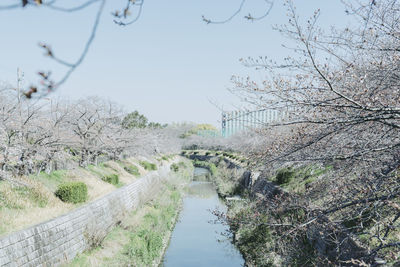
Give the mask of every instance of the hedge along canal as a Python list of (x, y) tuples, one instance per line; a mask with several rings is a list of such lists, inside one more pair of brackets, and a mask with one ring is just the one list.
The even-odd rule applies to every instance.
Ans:
[(225, 212), (226, 208), (223, 202), (218, 196), (217, 192), (213, 184), (206, 178), (210, 176), (209, 170), (202, 168), (195, 168), (194, 175), (194, 179), (190, 184), (188, 188), (186, 197), (184, 199), (184, 206), (171, 237), (170, 244), (164, 256), (163, 262), (163, 266), (238, 266), (244, 266), (244, 259), (232, 243), (230, 234), (226, 235), (229, 231), (228, 226), (213, 222), (218, 218), (210, 212), (215, 209)]

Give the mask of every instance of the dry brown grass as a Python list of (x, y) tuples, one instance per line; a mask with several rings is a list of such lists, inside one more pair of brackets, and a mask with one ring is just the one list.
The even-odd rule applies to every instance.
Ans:
[(129, 162), (127, 163), (131, 164), (137, 167), (141, 176), (147, 173), (147, 170), (144, 169), (143, 166), (140, 165), (136, 159), (132, 158), (129, 158), (124, 161)]
[(116, 257), (123, 249), (125, 245), (129, 243), (130, 240), (126, 230), (132, 230), (139, 226), (143, 219), (146, 214), (148, 214), (151, 207), (147, 206), (144, 206), (124, 218), (119, 226), (113, 229), (108, 235), (103, 242), (100, 247), (86, 254), (82, 261), (78, 261), (77, 264), (70, 264), (73, 266), (81, 265), (90, 266), (121, 266), (119, 261), (118, 264), (106, 261), (107, 259), (111, 259)]
[[(111, 161), (105, 163), (116, 172), (119, 176), (120, 182), (127, 184), (131, 183), (137, 179), (138, 178), (133, 175), (132, 175), (125, 171), (123, 167), (121, 167), (121, 165), (115, 162)], [(143, 175), (143, 173), (140, 174)], [(134, 165), (133, 163), (132, 165)]]
[(83, 169), (74, 169), (76, 170), (69, 171), (69, 176), (71, 180), (84, 182), (87, 186), (88, 190), (89, 201), (95, 200), (96, 199), (107, 194), (107, 193), (111, 192), (116, 189), (114, 188), (116, 187), (111, 184), (107, 183), (100, 179), (92, 173), (90, 171)]
[(38, 182), (25, 177), (17, 178), (23, 181), (32, 187), (29, 188), (12, 186), (11, 184), (4, 182), (0, 182), (0, 235), (20, 230), (29, 225), (33, 225), (55, 217), (64, 213), (71, 209), (74, 205), (63, 202), (54, 196), (55, 195)]
[[(80, 204), (74, 204), (64, 203), (53, 194), (58, 184), (53, 181), (45, 180), (48, 178), (35, 179), (35, 177), (18, 177), (17, 179), (30, 187), (17, 187), (5, 181), (0, 181), (0, 235), (8, 234), (53, 218), (66, 213)], [(61, 181), (82, 181), (87, 185), (88, 190), (89, 202), (97, 199), (115, 190), (115, 186), (102, 180), (94, 173), (85, 169), (80, 168), (66, 171)], [(117, 162), (106, 162), (106, 166), (109, 166), (106, 171), (110, 171), (119, 175), (120, 181), (124, 184), (129, 184), (139, 178), (128, 173)], [(125, 161), (139, 168), (140, 176), (148, 172), (134, 159), (130, 158)]]

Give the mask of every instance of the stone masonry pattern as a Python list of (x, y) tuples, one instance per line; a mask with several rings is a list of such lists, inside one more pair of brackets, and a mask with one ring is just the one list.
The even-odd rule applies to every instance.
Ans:
[(0, 266), (58, 266), (73, 259), (78, 254), (83, 252), (87, 249), (99, 238), (106, 235), (112, 228), (116, 224), (120, 221), (126, 212), (130, 211), (138, 207), (142, 203), (146, 202), (151, 196), (157, 193), (158, 186), (163, 179), (167, 179), (169, 170), (169, 165), (165, 165), (160, 167), (158, 171), (152, 172), (145, 175), (132, 183), (114, 191), (103, 197), (80, 207), (66, 214), (53, 219), (0, 238)]

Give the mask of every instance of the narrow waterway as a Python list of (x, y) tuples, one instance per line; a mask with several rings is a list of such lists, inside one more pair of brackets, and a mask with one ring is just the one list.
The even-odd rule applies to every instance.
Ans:
[(244, 261), (241, 255), (231, 242), (232, 239), (220, 233), (226, 233), (227, 226), (217, 223), (212, 223), (217, 217), (210, 212), (216, 209), (224, 211), (226, 210), (224, 203), (220, 200), (212, 183), (207, 181), (208, 174), (208, 170), (200, 168), (195, 168), (194, 176), (194, 180), (189, 186), (188, 193), (184, 200), (184, 206), (179, 219), (172, 234), (171, 239), (163, 260), (163, 266), (179, 267), (180, 266), (216, 266), (220, 267), (227, 266), (231, 267), (244, 265)]

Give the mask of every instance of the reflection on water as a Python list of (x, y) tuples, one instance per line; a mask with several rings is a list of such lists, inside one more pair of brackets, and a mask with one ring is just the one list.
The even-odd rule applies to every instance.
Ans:
[(210, 173), (207, 169), (203, 168), (197, 168), (197, 166), (194, 170), (193, 179), (193, 181), (205, 181), (209, 182), (210, 180)]
[(207, 182), (197, 181), (193, 181), (190, 185), (187, 191), (188, 195), (192, 197), (203, 198), (211, 198), (215, 196), (215, 190), (212, 184), (213, 183)]
[(218, 209), (225, 212), (226, 208), (220, 200), (212, 183), (203, 181), (209, 176), (208, 171), (204, 169), (196, 168), (194, 174), (196, 179), (189, 186), (188, 194), (184, 200), (184, 206), (172, 235), (170, 243), (163, 260), (163, 266), (235, 266), (244, 266), (244, 261), (241, 255), (226, 237), (220, 234), (227, 231), (227, 226), (219, 224), (209, 223), (217, 218), (211, 212), (211, 210)]

